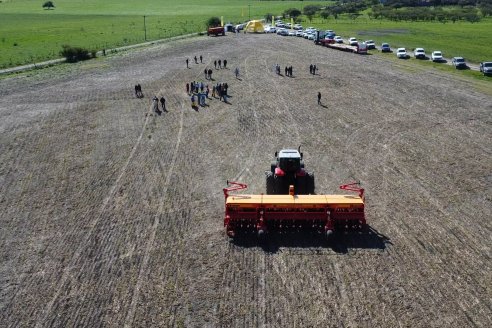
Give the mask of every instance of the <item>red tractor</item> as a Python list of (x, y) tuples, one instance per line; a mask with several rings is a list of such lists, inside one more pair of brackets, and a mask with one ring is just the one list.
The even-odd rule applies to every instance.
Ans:
[(275, 153), (276, 161), (272, 162), (270, 171), (266, 171), (266, 194), (274, 194), (285, 195), (289, 194), (289, 186), (294, 186), (294, 192), (298, 195), (306, 195), (315, 193), (315, 182), (313, 173), (308, 173), (304, 168), (303, 155), (300, 150), (290, 149), (285, 149)]

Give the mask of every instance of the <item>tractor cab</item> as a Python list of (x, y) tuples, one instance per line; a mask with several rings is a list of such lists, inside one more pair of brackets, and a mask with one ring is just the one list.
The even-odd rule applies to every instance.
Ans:
[(284, 173), (296, 173), (302, 168), (301, 164), (302, 158), (302, 154), (298, 150), (292, 149), (285, 149), (276, 154), (277, 162), (277, 167), (281, 169)]

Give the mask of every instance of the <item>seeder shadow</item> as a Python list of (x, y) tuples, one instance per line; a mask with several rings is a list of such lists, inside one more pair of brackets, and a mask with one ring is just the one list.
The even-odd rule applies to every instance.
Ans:
[(240, 235), (234, 237), (230, 242), (239, 247), (248, 248), (261, 247), (267, 253), (277, 253), (280, 248), (321, 248), (332, 249), (335, 253), (342, 254), (346, 254), (353, 249), (373, 249), (384, 250), (387, 244), (392, 245), (390, 239), (373, 228), (369, 226), (364, 231), (340, 231), (336, 233), (328, 238), (321, 234), (301, 232), (276, 233), (272, 231), (265, 236), (260, 238), (254, 234)]

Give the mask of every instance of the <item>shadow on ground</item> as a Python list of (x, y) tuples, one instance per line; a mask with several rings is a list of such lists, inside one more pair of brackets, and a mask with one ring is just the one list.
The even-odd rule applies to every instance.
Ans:
[(235, 246), (247, 248), (260, 247), (267, 253), (277, 253), (280, 248), (295, 248), (299, 249), (306, 248), (324, 248), (331, 249), (335, 252), (341, 254), (345, 254), (354, 249), (371, 249), (384, 250), (387, 245), (392, 245), (390, 239), (370, 226), (363, 231), (346, 231), (338, 232), (328, 238), (321, 234), (307, 233), (303, 232), (285, 233), (274, 233), (270, 232), (267, 236), (257, 237), (254, 233), (235, 236), (231, 241)]

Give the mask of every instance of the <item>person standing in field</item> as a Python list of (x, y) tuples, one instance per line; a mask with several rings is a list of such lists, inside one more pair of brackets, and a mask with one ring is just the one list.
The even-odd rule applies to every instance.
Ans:
[(216, 70), (217, 68), (217, 60), (214, 60), (214, 66)]
[(186, 83), (186, 90), (187, 94), (190, 94), (190, 87), (189, 83)]
[(212, 75), (213, 71), (210, 67), (210, 69), (208, 69), (208, 75), (210, 80), (212, 80)]
[(239, 69), (237, 66), (234, 71), (235, 73), (236, 79), (240, 78), (239, 77)]
[(222, 62), (219, 58), (218, 63), (219, 70), (222, 66), (221, 67), (222, 63)]
[(227, 65), (227, 61), (225, 58), (223, 62), (224, 64), (224, 69), (228, 68), (226, 67)]
[(318, 100), (318, 105), (321, 105), (321, 94), (319, 91), (317, 96)]
[(161, 95), (160, 101), (162, 108), (162, 109), (165, 113), (167, 111), (166, 108), (165, 102), (166, 102), (165, 98), (162, 96)]
[(203, 63), (203, 60), (202, 62), (203, 58), (201, 54), (199, 58), (200, 58), (200, 63)]
[(186, 67), (189, 68), (189, 60), (190, 59), (186, 58)]

